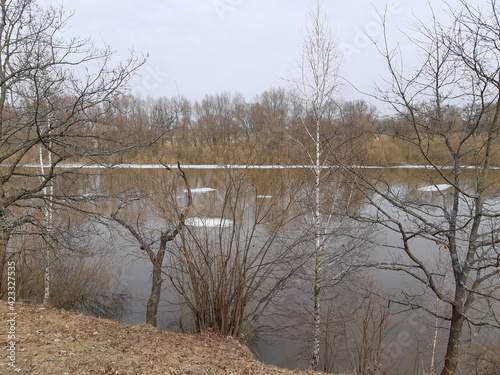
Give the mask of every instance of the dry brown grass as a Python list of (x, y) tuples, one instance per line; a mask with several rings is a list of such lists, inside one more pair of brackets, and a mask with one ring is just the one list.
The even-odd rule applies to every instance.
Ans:
[[(225, 145), (214, 146), (195, 144), (187, 140), (174, 138), (169, 141), (101, 157), (97, 160), (71, 160), (75, 162), (130, 163), (157, 163), (161, 162), (173, 164), (180, 160), (183, 164), (253, 164), (257, 165), (272, 164), (298, 164), (307, 163), (304, 151), (298, 144), (291, 142), (288, 138), (266, 140), (250, 138), (236, 139)], [(413, 165), (425, 165), (430, 163), (414, 143), (386, 135), (372, 136), (366, 142), (349, 148), (362, 157), (361, 164), (375, 166), (390, 166), (406, 164)], [(442, 138), (435, 137), (423, 140), (422, 144), (434, 165), (445, 165), (450, 163), (452, 158), (448, 149)], [(486, 140), (484, 136), (476, 136), (467, 140), (462, 149), (461, 165), (477, 165), (481, 163), (481, 158), (485, 151), (484, 145)], [(500, 144), (494, 143), (492, 149), (492, 166), (500, 166)], [(22, 163), (38, 163), (38, 153), (34, 150), (24, 157)], [(460, 135), (456, 137), (450, 137), (450, 144), (456, 149)]]
[[(372, 139), (364, 145), (366, 155), (365, 164), (370, 165), (388, 166), (405, 164), (414, 165), (425, 165), (429, 163), (414, 143), (388, 136), (381, 136)], [(484, 146), (486, 141), (485, 137), (478, 136), (470, 139), (462, 145), (461, 151), (462, 155), (461, 160), (461, 165), (477, 165), (481, 163), (481, 158), (484, 154), (485, 150)], [(422, 141), (422, 147), (428, 155), (433, 164), (438, 165), (445, 165), (450, 163), (452, 159), (450, 152), (446, 145), (440, 137), (436, 139), (427, 139)], [(492, 165), (496, 166), (500, 166), (500, 144), (494, 143), (492, 149)], [(458, 138), (450, 138), (450, 145), (456, 150), (458, 146)]]
[[(191, 335), (168, 332), (144, 325), (132, 326), (105, 319), (94, 318), (67, 311), (32, 304), (16, 303), (16, 332), (16, 369), (8, 373), (17, 374), (44, 375), (83, 374), (119, 374), (123, 375), (154, 374), (256, 374), (268, 375), (287, 374), (315, 374), (311, 371), (287, 370), (265, 365), (255, 360), (248, 348), (231, 338), (217, 336), (213, 334)], [(6, 348), (8, 330), (7, 319), (8, 306), (5, 301), (0, 301), (0, 315), (4, 322), (0, 336)], [(7, 350), (2, 350), (3, 356), (0, 361), (3, 370), (7, 367)]]

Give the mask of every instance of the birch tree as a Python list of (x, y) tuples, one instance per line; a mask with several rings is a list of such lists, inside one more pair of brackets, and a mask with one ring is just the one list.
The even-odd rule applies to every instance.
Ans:
[[(322, 212), (322, 172), (326, 162), (325, 151), (325, 139), (322, 132), (322, 127), (327, 120), (339, 82), (339, 69), (340, 61), (333, 35), (326, 16), (321, 9), (320, 2), (316, 0), (307, 16), (305, 33), (303, 37), (297, 76), (293, 78), (295, 97), (302, 108), (304, 116), (303, 121), (303, 127), (308, 137), (307, 141), (296, 140), (305, 151), (307, 155), (307, 160), (314, 179), (313, 206), (312, 204), (313, 218), (312, 227), (314, 242), (313, 311), (313, 343), (311, 363), (311, 368), (317, 371), (320, 361), (321, 317), (321, 300), (323, 264), (325, 255), (326, 229), (325, 217)], [(310, 148), (307, 143), (312, 144)]]

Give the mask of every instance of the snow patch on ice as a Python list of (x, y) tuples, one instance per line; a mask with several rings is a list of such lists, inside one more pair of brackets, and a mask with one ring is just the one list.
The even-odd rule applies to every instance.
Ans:
[[(197, 193), (206, 193), (216, 191), (216, 189), (208, 187), (201, 187), (199, 188), (194, 188), (190, 189), (192, 194)], [(187, 189), (184, 189), (184, 192), (187, 192)]]
[(230, 227), (234, 226), (232, 220), (221, 218), (207, 218), (194, 217), (190, 218), (186, 218), (185, 225), (197, 227), (204, 227), (211, 228), (220, 227), (224, 228), (226, 227)]
[(452, 185), (448, 184), (438, 184), (436, 185), (431, 185), (422, 187), (418, 189), (419, 191), (430, 192), (434, 192), (443, 191), (452, 187)]

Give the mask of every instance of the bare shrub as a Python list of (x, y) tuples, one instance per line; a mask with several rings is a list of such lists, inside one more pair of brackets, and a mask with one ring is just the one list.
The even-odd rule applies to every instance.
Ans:
[(476, 344), (470, 353), (470, 358), (468, 362), (471, 373), (478, 375), (495, 375), (500, 373), (500, 341), (495, 342), (481, 342)]
[[(49, 305), (59, 308), (76, 311), (93, 316), (112, 318), (118, 318), (125, 312), (125, 301), (126, 295), (118, 284), (119, 266), (110, 257), (81, 249), (76, 249), (56, 252), (52, 261), (51, 290)], [(42, 303), (45, 289), (44, 280), (46, 259), (40, 250), (44, 244), (40, 239), (32, 236), (27, 236), (15, 239), (14, 244), (18, 245), (17, 251), (11, 254), (10, 259), (16, 260), (16, 282), (18, 299), (24, 300), (35, 303)]]
[[(196, 330), (200, 332), (210, 330), (220, 334), (241, 338), (253, 332), (256, 323), (276, 295), (294, 272), (301, 266), (293, 251), (296, 241), (287, 241), (285, 234), (286, 226), (294, 219), (290, 214), (291, 201), (289, 188), (281, 180), (269, 183), (276, 189), (276, 195), (263, 197), (259, 195), (258, 182), (253, 180), (249, 174), (227, 171), (223, 187), (214, 200), (214, 207), (195, 207), (195, 212), (203, 217), (188, 219), (175, 249), (170, 252), (170, 260), (167, 272), (175, 288), (190, 311)], [(205, 212), (218, 212), (208, 220), (203, 218)]]

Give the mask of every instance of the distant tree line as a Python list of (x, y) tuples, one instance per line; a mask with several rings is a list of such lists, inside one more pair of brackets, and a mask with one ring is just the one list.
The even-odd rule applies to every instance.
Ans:
[[(101, 126), (124, 129), (140, 144), (146, 134), (150, 137), (157, 137), (158, 142), (145, 149), (118, 153), (109, 159), (113, 162), (135, 162), (154, 163), (161, 160), (173, 163), (180, 159), (185, 163), (208, 164), (307, 164), (300, 144), (310, 144), (311, 140), (302, 124), (315, 121), (301, 105), (296, 93), (284, 88), (272, 88), (251, 99), (245, 98), (240, 94), (227, 92), (208, 95), (200, 101), (192, 101), (185, 97), (159, 98), (148, 97), (122, 96), (110, 107), (106, 124)], [(429, 164), (415, 148), (409, 147), (405, 141), (414, 137), (414, 124), (418, 123), (420, 135), (428, 141), (430, 150), (437, 155), (446, 154), (446, 146), (439, 134), (445, 131), (449, 134), (455, 134), (457, 138), (473, 129), (470, 137), (478, 144), (482, 143), (488, 132), (488, 122), (495, 113), (492, 105), (486, 112), (471, 104), (450, 105), (438, 109), (434, 103), (420, 102), (414, 114), (397, 112), (388, 115), (367, 100), (361, 99), (351, 101), (333, 100), (327, 101), (321, 127), (322, 137), (329, 146), (346, 155), (348, 150), (342, 151), (342, 145), (352, 148), (355, 141), (357, 153), (356, 157), (351, 156), (351, 161), (362, 164), (380, 166), (408, 164)], [(494, 157), (493, 165), (500, 165), (500, 158)], [(464, 161), (474, 165), (473, 157)]]

